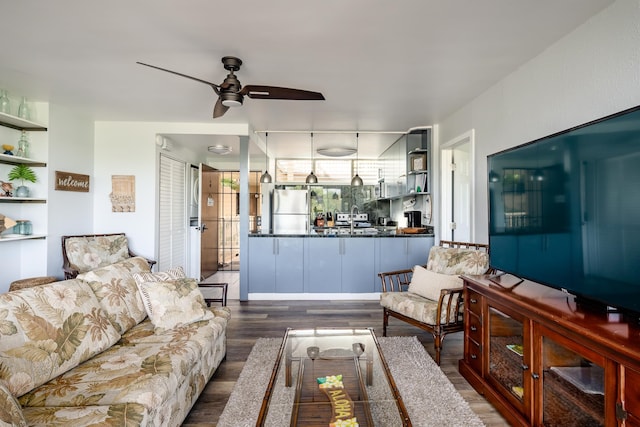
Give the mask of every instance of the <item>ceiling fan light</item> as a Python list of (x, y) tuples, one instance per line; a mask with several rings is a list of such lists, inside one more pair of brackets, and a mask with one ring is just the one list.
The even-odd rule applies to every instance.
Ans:
[(314, 184), (318, 183), (318, 181), (317, 177), (312, 170), (309, 175), (306, 177), (306, 181), (304, 181), (308, 184)]
[(217, 145), (210, 146), (208, 147), (208, 151), (218, 155), (226, 155), (232, 152), (232, 147), (225, 145), (219, 144), (215, 144)]
[(222, 105), (229, 107), (238, 107), (242, 106), (243, 102), (243, 97), (241, 94), (233, 92), (222, 92), (220, 95)]

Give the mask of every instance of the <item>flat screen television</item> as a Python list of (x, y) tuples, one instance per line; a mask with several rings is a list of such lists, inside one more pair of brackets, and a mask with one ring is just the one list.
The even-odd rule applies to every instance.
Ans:
[(596, 307), (609, 311), (618, 310), (638, 318), (640, 313), (640, 106), (639, 106), (488, 156), (489, 229), (490, 263), (497, 270), (563, 290), (576, 296), (579, 302), (594, 303)]

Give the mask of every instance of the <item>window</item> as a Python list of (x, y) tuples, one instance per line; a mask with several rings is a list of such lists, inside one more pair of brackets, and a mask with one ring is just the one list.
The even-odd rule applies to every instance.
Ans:
[(313, 161), (315, 167), (312, 168), (312, 162), (308, 159), (276, 159), (276, 166), (275, 183), (304, 183), (308, 174), (313, 170), (320, 184), (349, 184), (356, 171), (366, 184), (375, 185), (378, 181), (378, 170), (382, 168), (380, 160), (358, 160), (356, 165), (356, 160), (332, 159), (317, 159)]

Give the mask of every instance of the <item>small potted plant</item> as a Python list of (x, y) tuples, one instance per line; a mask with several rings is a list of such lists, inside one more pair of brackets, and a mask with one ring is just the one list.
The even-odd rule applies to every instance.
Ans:
[(11, 181), (17, 180), (21, 180), (21, 185), (16, 189), (15, 196), (18, 197), (29, 197), (29, 188), (24, 185), (25, 181), (30, 181), (28, 182), (34, 183), (37, 181), (37, 177), (35, 173), (32, 168), (24, 164), (18, 164), (11, 169), (8, 175), (8, 179)]

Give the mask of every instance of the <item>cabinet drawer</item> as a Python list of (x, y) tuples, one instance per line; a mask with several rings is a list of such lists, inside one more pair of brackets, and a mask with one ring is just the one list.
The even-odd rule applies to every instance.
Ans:
[(482, 325), (481, 318), (476, 314), (468, 310), (468, 318), (469, 328), (468, 333), (469, 337), (473, 339), (477, 343), (481, 343), (482, 331)]
[(481, 301), (482, 296), (474, 291), (467, 289), (466, 296), (467, 306), (470, 312), (477, 314), (480, 318), (482, 312), (482, 308)]
[(482, 368), (481, 347), (478, 343), (471, 339), (467, 337), (467, 346), (468, 350), (467, 361), (472, 368), (474, 370), (480, 375), (482, 375)]

